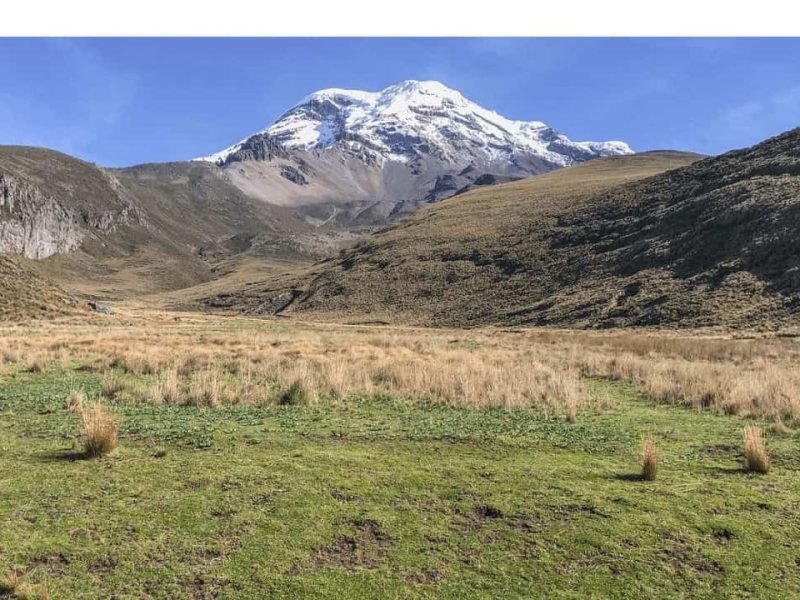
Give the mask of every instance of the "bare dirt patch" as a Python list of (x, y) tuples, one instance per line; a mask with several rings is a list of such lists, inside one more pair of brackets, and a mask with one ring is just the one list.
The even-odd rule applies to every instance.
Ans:
[(380, 523), (374, 519), (353, 520), (356, 532), (352, 535), (344, 535), (340, 536), (330, 544), (316, 550), (313, 555), (313, 565), (316, 570), (327, 567), (342, 568), (347, 570), (370, 569), (377, 568), (385, 558), (393, 544), (392, 538), (384, 532)]
[(70, 562), (70, 559), (62, 553), (56, 553), (37, 556), (28, 563), (29, 570), (39, 570), (51, 577), (62, 577), (65, 573), (66, 569)]
[(407, 583), (417, 585), (434, 585), (443, 579), (442, 573), (434, 569), (428, 569), (420, 572), (408, 573), (404, 576), (404, 581)]
[(698, 551), (693, 543), (680, 534), (672, 533), (665, 537), (665, 547), (662, 551), (663, 558), (671, 564), (676, 573), (682, 576), (701, 575), (718, 576), (723, 574), (724, 570), (721, 564)]

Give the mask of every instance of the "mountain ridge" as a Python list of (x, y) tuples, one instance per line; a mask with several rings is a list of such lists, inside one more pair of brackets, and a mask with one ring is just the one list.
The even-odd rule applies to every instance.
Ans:
[(558, 166), (566, 166), (580, 160), (606, 155), (632, 153), (630, 147), (623, 142), (575, 142), (539, 121), (517, 121), (506, 118), (467, 99), (459, 92), (437, 81), (406, 80), (377, 92), (331, 88), (320, 90), (307, 95), (270, 125), (235, 144), (214, 154), (194, 159), (222, 164), (251, 138), (265, 134), (283, 148), (303, 151), (329, 149), (340, 144), (355, 154), (365, 152), (377, 161), (390, 160), (405, 162), (418, 158), (420, 153), (415, 144), (443, 159), (459, 162), (456, 144), (448, 143), (449, 138), (476, 144), (476, 138), (469, 133), (476, 132), (488, 140), (474, 157), (485, 159), (506, 159), (516, 151), (525, 149), (537, 154), (544, 160)]
[(625, 142), (575, 142), (540, 121), (512, 121), (465, 98), (461, 93), (438, 82), (408, 80), (376, 92), (331, 88), (310, 93), (266, 128), (217, 153), (193, 160), (212, 164), (223, 170), (236, 186), (264, 202), (290, 206), (302, 213), (310, 224), (335, 222), (339, 227), (383, 226), (396, 218), (475, 186), (476, 179), (505, 181), (527, 177), (604, 156), (632, 153)]
[[(125, 168), (109, 168), (40, 148), (0, 147), (0, 251), (42, 260), (41, 270), (67, 287), (82, 293), (116, 299), (138, 292), (151, 293), (208, 283), (249, 260), (270, 262), (274, 265), (308, 262), (329, 254), (364, 234), (457, 193), (541, 173), (610, 153), (627, 153), (630, 149), (624, 143), (574, 142), (540, 122), (512, 121), (481, 107), (440, 83), (407, 81), (374, 93), (330, 89), (313, 93), (285, 113), (274, 125), (240, 143), (219, 162), (195, 161), (144, 164)], [(296, 138), (298, 118), (304, 128)]]
[[(800, 277), (796, 260), (800, 250), (800, 129), (795, 129), (748, 148), (705, 159), (687, 156), (684, 165), (642, 178), (602, 182), (602, 171), (610, 166), (655, 159), (661, 153), (607, 158), (514, 183), (467, 193), (427, 209), (321, 264), (292, 288), (295, 298), (287, 311), (314, 318), (381, 319), (386, 321), (441, 326), (464, 326), (493, 324), (586, 327), (676, 327), (777, 328), (800, 321)], [(258, 311), (258, 306), (244, 301), (239, 309)]]

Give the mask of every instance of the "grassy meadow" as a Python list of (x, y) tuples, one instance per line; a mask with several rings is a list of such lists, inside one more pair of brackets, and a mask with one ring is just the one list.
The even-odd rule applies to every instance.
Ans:
[(105, 319), (68, 319), (2, 328), (0, 341), (0, 598), (617, 598), (646, 597), (783, 598), (800, 595), (800, 453), (795, 428), (800, 426), (800, 346), (794, 338), (750, 339), (647, 333), (597, 333), (545, 330), (439, 330), (335, 325), (135, 311)]

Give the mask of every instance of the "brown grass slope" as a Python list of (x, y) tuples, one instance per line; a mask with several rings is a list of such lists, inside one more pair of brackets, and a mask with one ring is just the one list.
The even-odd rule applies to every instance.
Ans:
[[(453, 198), (377, 235), (322, 266), (298, 290), (289, 311), (304, 311), (323, 318), (349, 318), (444, 325), (513, 324), (588, 326), (775, 327), (797, 321), (800, 278), (797, 268), (800, 191), (800, 130), (794, 130), (751, 148), (691, 163), (697, 157), (673, 153), (655, 153), (601, 160), (570, 169)], [(670, 166), (682, 167), (648, 177)]]
[[(481, 188), (443, 201), (392, 227), (379, 232), (335, 258), (320, 263), (301, 275), (289, 272), (254, 285), (221, 291), (204, 299), (205, 306), (253, 313), (270, 312), (278, 299), (293, 293), (296, 299), (287, 311), (307, 311), (317, 318), (387, 321), (425, 324), (474, 322), (483, 315), (489, 323), (496, 317), (483, 302), (487, 296), (495, 303), (502, 302), (509, 279), (503, 261), (510, 240), (514, 239), (515, 251), (546, 253), (542, 240), (555, 214), (594, 192), (685, 165), (698, 159), (699, 155), (671, 152), (657, 152), (595, 160), (582, 165), (498, 186)], [(446, 318), (457, 307), (459, 314)]]
[(67, 295), (63, 290), (43, 279), (11, 257), (0, 253), (0, 323), (18, 322), (31, 319), (46, 318), (75, 314), (80, 310), (76, 302)]
[(773, 327), (798, 321), (800, 310), (800, 128), (751, 147), (700, 161), (693, 155), (661, 152), (599, 160), (558, 172), (453, 198), (377, 235), (318, 268), (289, 308), (323, 317), (351, 317), (441, 325), (514, 324), (563, 325), (586, 327), (663, 326)]

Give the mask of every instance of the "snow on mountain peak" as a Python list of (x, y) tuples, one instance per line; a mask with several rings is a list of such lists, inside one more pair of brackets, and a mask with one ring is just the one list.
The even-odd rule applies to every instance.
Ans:
[[(566, 166), (599, 156), (630, 153), (631, 149), (623, 142), (574, 142), (541, 122), (510, 120), (467, 99), (460, 93), (437, 81), (406, 80), (376, 92), (332, 88), (320, 90), (307, 96), (263, 131), (285, 148), (304, 151), (337, 148), (355, 155), (382, 163), (389, 161), (407, 163), (422, 160), (434, 160), (451, 165), (492, 164), (539, 161), (552, 167)], [(221, 163), (243, 146), (244, 141), (202, 160)]]

